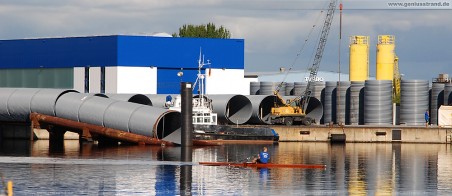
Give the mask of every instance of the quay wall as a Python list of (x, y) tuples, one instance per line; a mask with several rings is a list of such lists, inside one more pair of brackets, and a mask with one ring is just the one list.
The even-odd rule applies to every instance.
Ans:
[(312, 126), (308, 127), (304, 126), (271, 126), (280, 136), (280, 142), (331, 142), (331, 134), (345, 134), (346, 138), (346, 142), (359, 142), (363, 143), (370, 142), (382, 142), (421, 143), (451, 143), (452, 137), (452, 128), (430, 127), (389, 126), (331, 126), (333, 127), (325, 126)]

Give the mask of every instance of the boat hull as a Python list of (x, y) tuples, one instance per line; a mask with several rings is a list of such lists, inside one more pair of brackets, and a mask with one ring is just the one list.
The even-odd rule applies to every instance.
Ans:
[(226, 162), (199, 162), (200, 165), (211, 166), (223, 166), (240, 167), (244, 167), (265, 168), (292, 168), (313, 169), (325, 169), (327, 165), (315, 164), (287, 164), (269, 163), (265, 164), (261, 163), (256, 163), (246, 162), (242, 163)]

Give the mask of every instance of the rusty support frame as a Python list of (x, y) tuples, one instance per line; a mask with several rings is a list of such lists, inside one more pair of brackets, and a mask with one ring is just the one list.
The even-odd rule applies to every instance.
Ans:
[(90, 138), (91, 135), (96, 135), (103, 136), (114, 139), (119, 141), (123, 141), (132, 143), (150, 145), (163, 145), (170, 146), (174, 145), (173, 143), (164, 141), (159, 139), (127, 132), (119, 130), (103, 127), (85, 123), (79, 122), (37, 113), (31, 113), (30, 118), (33, 123), (32, 124), (33, 127), (47, 128), (46, 126), (50, 125), (62, 127), (68, 131), (75, 132), (81, 134), (81, 138)]

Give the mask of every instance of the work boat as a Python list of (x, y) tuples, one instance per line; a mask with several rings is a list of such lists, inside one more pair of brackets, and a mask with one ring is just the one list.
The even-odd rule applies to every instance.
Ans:
[[(217, 114), (213, 112), (212, 100), (205, 96), (204, 91), (204, 83), (205, 75), (201, 71), (204, 66), (210, 64), (209, 62), (205, 63), (204, 58), (200, 52), (198, 63), (198, 75), (193, 87), (195, 88), (197, 84), (198, 86), (199, 95), (198, 95), (193, 98), (192, 109), (192, 116), (193, 124), (195, 128), (195, 132), (205, 132), (197, 129), (197, 125), (217, 125)], [(181, 111), (181, 96), (177, 95), (172, 105), (173, 106), (168, 109), (173, 110)]]

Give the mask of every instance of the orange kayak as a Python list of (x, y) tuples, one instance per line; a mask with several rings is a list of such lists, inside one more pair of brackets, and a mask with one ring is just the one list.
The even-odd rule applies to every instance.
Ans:
[(200, 165), (213, 166), (223, 166), (242, 167), (248, 167), (267, 168), (295, 168), (314, 169), (325, 169), (327, 165), (313, 164), (288, 164), (268, 163), (267, 164), (259, 163), (246, 162), (242, 163), (226, 162), (199, 162)]

